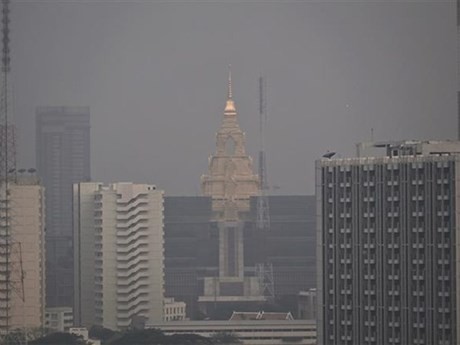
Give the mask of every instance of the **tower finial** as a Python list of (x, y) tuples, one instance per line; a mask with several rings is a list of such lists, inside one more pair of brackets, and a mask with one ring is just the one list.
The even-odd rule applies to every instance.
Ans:
[(232, 99), (232, 87), (231, 70), (231, 66), (229, 63), (228, 70), (228, 99)]
[(231, 69), (231, 65), (229, 65), (228, 68), (229, 68), (228, 81), (228, 96), (224, 113), (226, 115), (236, 116), (236, 111), (234, 102), (232, 98), (233, 94), (232, 93), (232, 88)]

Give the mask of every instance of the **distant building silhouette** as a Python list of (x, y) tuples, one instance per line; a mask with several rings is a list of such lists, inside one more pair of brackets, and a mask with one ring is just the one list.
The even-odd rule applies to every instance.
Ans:
[[(453, 345), (459, 343), (460, 318), (458, 304), (460, 297), (459, 267), (458, 263), (460, 231), (459, 219), (460, 207), (460, 142), (428, 142), (405, 141), (397, 142), (358, 144), (358, 157), (347, 159), (322, 159), (317, 161), (317, 177), (318, 243), (317, 250), (318, 272), (317, 284), (318, 314), (318, 345), (373, 344), (377, 345), (400, 344), (420, 344)], [(382, 153), (375, 152), (379, 147)]]
[(46, 246), (47, 280), (46, 303), (48, 307), (67, 306), (73, 306), (73, 259), (72, 236), (72, 184), (90, 180), (90, 112), (88, 107), (38, 107), (36, 111), (36, 156), (38, 173), (45, 188), (46, 198)]

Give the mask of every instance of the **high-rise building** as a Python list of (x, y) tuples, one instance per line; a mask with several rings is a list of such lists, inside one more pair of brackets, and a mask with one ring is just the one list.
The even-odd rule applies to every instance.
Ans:
[(144, 318), (149, 322), (160, 322), (163, 317), (164, 270), (163, 235), (163, 192), (152, 185), (127, 183), (118, 183), (105, 185), (101, 183), (82, 183), (74, 185), (74, 204), (75, 292), (74, 317), (76, 325), (88, 327), (97, 325), (116, 330), (128, 329), (134, 318)]
[[(0, 305), (0, 332), (21, 328), (38, 328), (44, 326), (45, 294), (45, 263), (44, 238), (45, 234), (44, 213), (44, 189), (40, 185), (36, 176), (32, 174), (25, 176), (19, 176), (11, 180), (8, 185), (8, 206), (9, 210), (8, 215), (9, 230), (8, 243), (3, 242), (7, 237), (2, 237), (1, 254), (1, 265), (9, 270), (9, 279), (5, 279), (5, 275), (3, 269), (0, 275), (0, 297), (2, 301)], [(2, 218), (0, 222), (2, 229), (6, 219)], [(0, 200), (1, 206), (5, 205), (4, 200)], [(0, 188), (5, 188), (5, 184), (1, 184)], [(1, 195), (5, 195), (2, 190)]]
[(73, 262), (72, 233), (72, 184), (80, 182), (90, 181), (90, 113), (88, 107), (39, 107), (36, 111), (36, 155), (38, 172), (46, 192), (46, 230), (47, 296), (46, 302), (48, 307), (71, 306), (73, 301)]
[[(318, 345), (390, 344), (425, 344), (450, 345), (459, 344), (460, 314), (460, 267), (458, 263), (460, 234), (460, 142), (425, 142), (408, 141), (364, 144), (358, 145), (358, 157), (349, 159), (322, 159), (317, 162), (317, 251)], [(382, 155), (368, 153), (378, 148), (383, 149)]]

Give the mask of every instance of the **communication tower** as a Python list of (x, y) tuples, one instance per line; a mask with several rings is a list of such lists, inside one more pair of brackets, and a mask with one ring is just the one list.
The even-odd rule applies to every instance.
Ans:
[[(259, 156), (258, 166), (259, 180), (259, 195), (257, 199), (257, 214), (256, 225), (257, 229), (264, 232), (270, 230), (270, 222), (268, 193), (269, 187), (267, 173), (265, 143), (265, 135), (267, 119), (266, 94), (266, 81), (264, 77), (259, 77), (259, 84)], [(256, 264), (256, 268), (255, 269), (263, 295), (269, 300), (274, 300), (274, 289), (273, 266), (265, 253), (266, 247), (265, 240), (258, 244), (261, 246), (262, 257), (266, 258), (265, 262)], [(261, 237), (266, 238), (267, 234), (262, 232)]]
[[(16, 182), (16, 128), (10, 121), (11, 107), (11, 98), (9, 85), (10, 63), (10, 32), (9, 28), (10, 20), (10, 0), (2, 0), (2, 45), (1, 74), (2, 80), (0, 88), (0, 311), (1, 315), (0, 322), (0, 334), (4, 336), (5, 344), (10, 343), (11, 311), (12, 292), (19, 294), (24, 304), (25, 303), (24, 280), (24, 273), (22, 265), (22, 250), (20, 242), (15, 243), (12, 233), (12, 224), (14, 220), (10, 186)], [(19, 342), (27, 343), (24, 332), (24, 338)]]

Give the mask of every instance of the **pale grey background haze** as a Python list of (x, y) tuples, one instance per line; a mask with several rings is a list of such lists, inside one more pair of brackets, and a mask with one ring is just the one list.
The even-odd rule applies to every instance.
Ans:
[(335, 1), (251, 2), (237, 1), (191, 2), (46, 0), (12, 1), (12, 36), (15, 119), (20, 131), (19, 150), (21, 167), (34, 166), (34, 127), (35, 107), (50, 105), (90, 105), (92, 121), (92, 167), (94, 180), (151, 182), (166, 190), (168, 195), (194, 195), (200, 192), (200, 176), (207, 171), (207, 159), (214, 149), (215, 133), (220, 125), (226, 96), (227, 65), (232, 64), (235, 98), (241, 125), (246, 132), (248, 152), (256, 159), (258, 139), (258, 78), (261, 73), (267, 77), (269, 120), (267, 142), (270, 183), (281, 187), (277, 192), (281, 194), (314, 193), (314, 160), (327, 150), (335, 150), (344, 156), (354, 153), (354, 142), (370, 139), (370, 127), (375, 129), (375, 139), (432, 139), (454, 138), (456, 133), (456, 44), (455, 6), (453, 1)]

